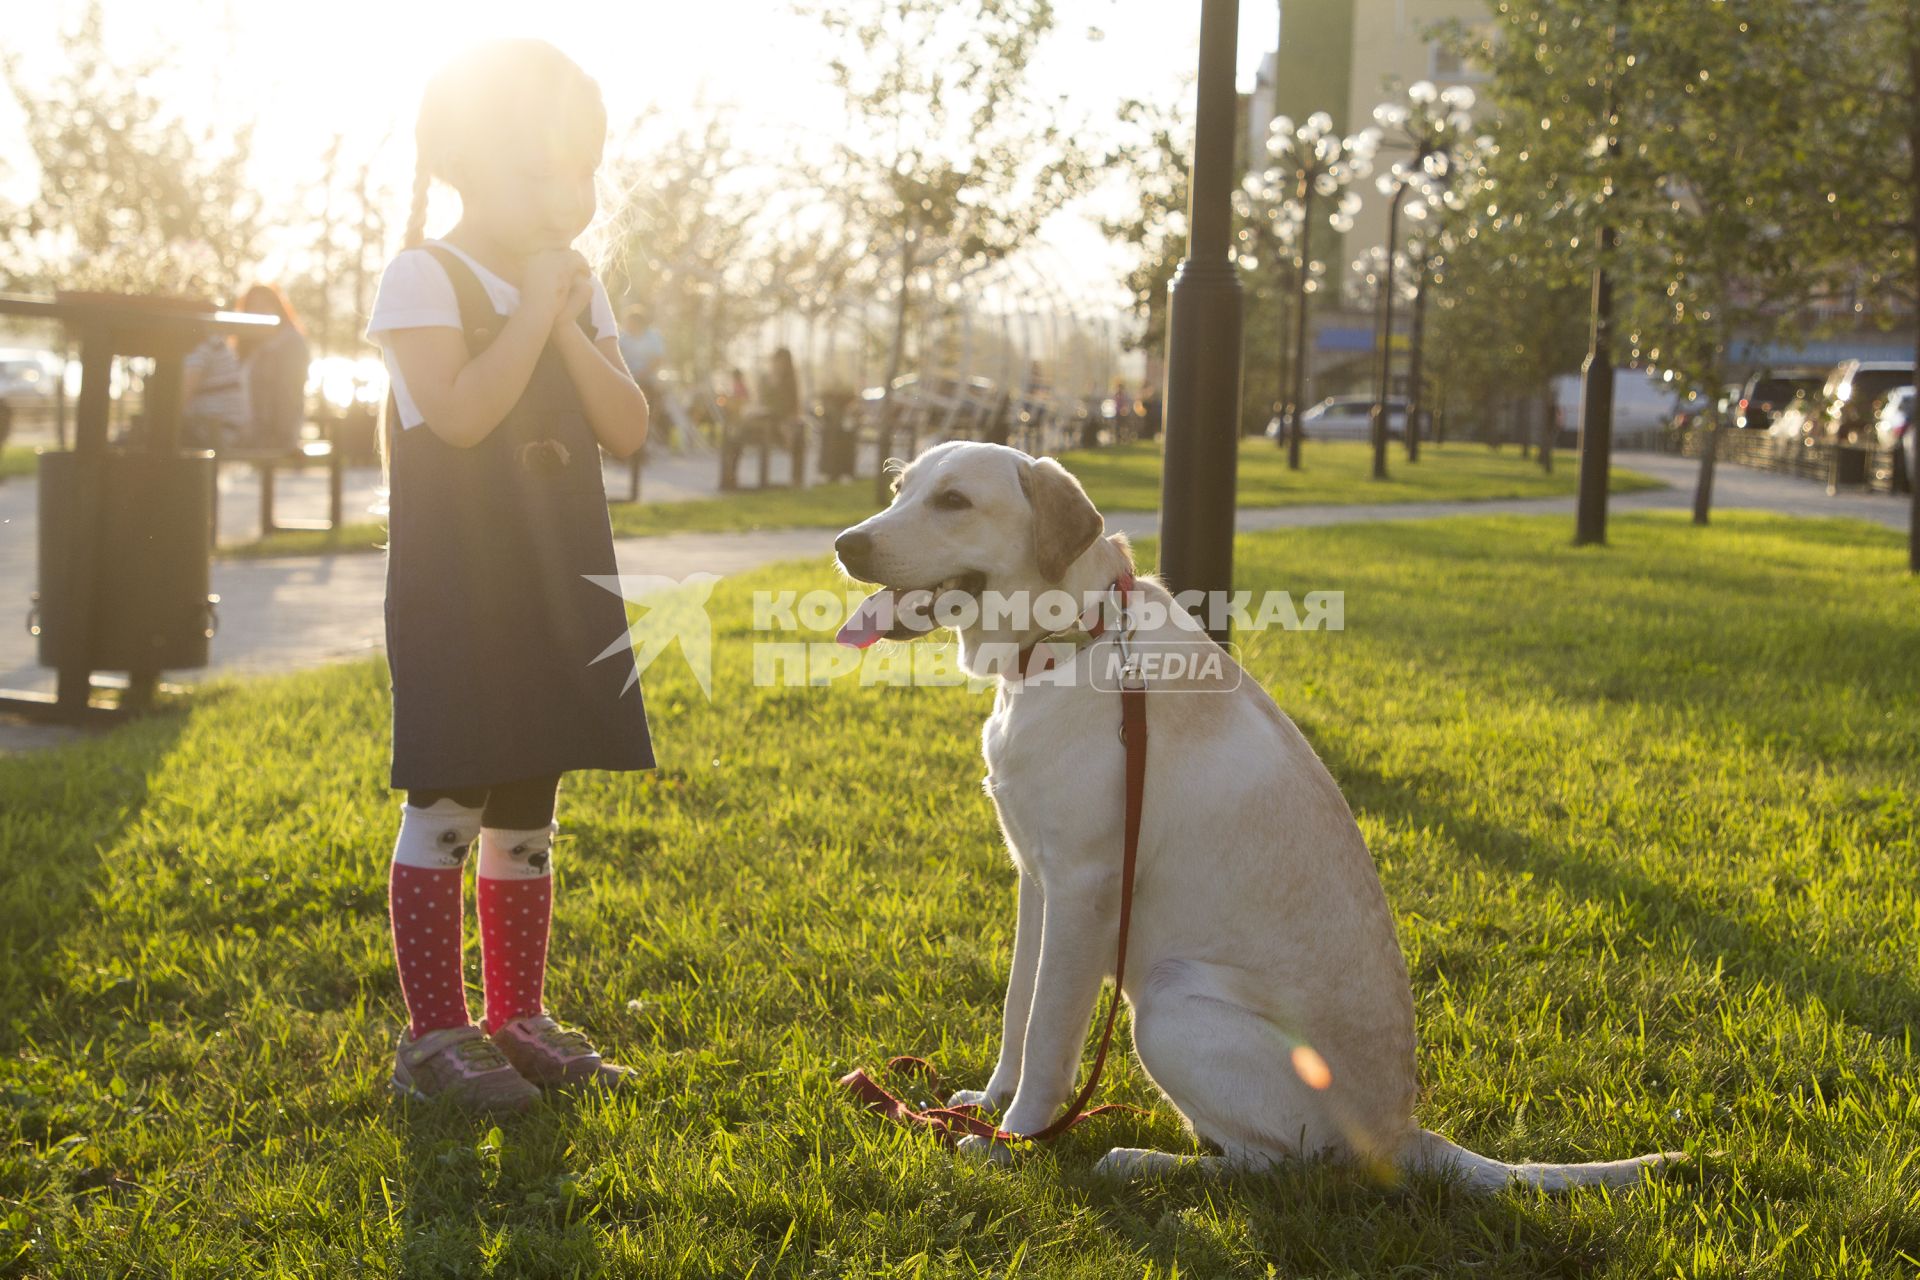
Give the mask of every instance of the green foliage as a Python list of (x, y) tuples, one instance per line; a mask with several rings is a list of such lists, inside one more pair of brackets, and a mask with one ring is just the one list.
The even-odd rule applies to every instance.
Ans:
[(1056, 22), (1051, 0), (995, 0), (967, 10), (938, 0), (796, 0), (797, 10), (818, 20), (841, 50), (827, 68), (847, 107), (848, 127), (835, 189), (850, 235), (876, 257), (885, 254), (894, 288), (892, 337), (881, 388), (888, 399), (903, 365), (917, 273), (939, 266), (955, 274), (1000, 261), (1028, 243), (1044, 220), (1087, 187), (1095, 173), (1089, 154), (1060, 119), (1056, 98), (1029, 82), (1031, 59)]
[[(1118, 115), (1125, 139), (1104, 158), (1102, 169), (1123, 174), (1139, 203), (1125, 214), (1102, 220), (1102, 231), (1109, 239), (1128, 246), (1135, 260), (1123, 280), (1143, 321), (1133, 346), (1146, 351), (1165, 350), (1169, 284), (1185, 252), (1191, 159), (1184, 118), (1159, 103), (1130, 99), (1122, 103)], [(1249, 372), (1257, 372), (1258, 362), (1253, 361)], [(1190, 84), (1182, 94), (1191, 95)]]
[(1886, 325), (1900, 320), (1915, 330), (1916, 347), (1920, 347), (1920, 224), (1920, 16), (1907, 0), (1841, 0), (1819, 6), (1822, 44), (1817, 47), (1829, 109), (1815, 120), (1804, 143), (1821, 158), (1823, 180), (1807, 193), (1823, 228), (1836, 235), (1834, 248), (1818, 263), (1833, 294), (1853, 298), (1865, 315)]
[(1013, 881), (979, 777), (978, 726), (989, 699), (956, 689), (751, 688), (751, 591), (843, 586), (823, 561), (739, 578), (716, 593), (716, 699), (710, 705), (671, 653), (645, 675), (663, 768), (646, 776), (576, 775), (563, 793), (551, 1002), (641, 1074), (638, 1090), (495, 1123), (393, 1105), (384, 1087), (400, 1016), (382, 888), (398, 803), (385, 789), (386, 673), (376, 661), (200, 692), (185, 706), (73, 747), (0, 761), (0, 1270), (22, 1276), (1173, 1276), (1795, 1277), (1904, 1275), (1920, 1264), (1920, 1064), (1914, 1055), (1919, 713), (1908, 687), (1915, 598), (1890, 532), (1734, 513), (1699, 531), (1674, 516), (1618, 515), (1606, 551), (1570, 549), (1559, 522), (1494, 519), (1298, 530), (1240, 539), (1235, 563), (1246, 587), (1346, 591), (1346, 631), (1251, 636), (1245, 660), (1304, 728), (1350, 798), (1385, 882), (1418, 999), (1422, 1122), (1503, 1159), (1582, 1159), (1685, 1146), (1697, 1161), (1628, 1193), (1473, 1197), (1430, 1181), (1385, 1188), (1352, 1171), (1311, 1163), (1262, 1177), (1105, 1186), (1088, 1169), (1109, 1144), (1192, 1147), (1128, 1053), (1116, 1054), (1101, 1095), (1153, 1110), (1089, 1127), (1006, 1171), (971, 1163), (852, 1107), (832, 1079), (896, 1052), (928, 1052), (955, 1084), (977, 1085), (993, 1062), (1013, 919)]
[[(1576, 0), (1493, 0), (1491, 30), (1470, 38), (1458, 27), (1454, 39), (1491, 72), (1487, 87), (1498, 151), (1489, 161), (1496, 182), (1489, 209), (1479, 218), (1478, 274), (1517, 276), (1521, 283), (1488, 295), (1543, 320), (1534, 299), (1558, 316), (1601, 258), (1602, 228), (1612, 228), (1619, 241), (1605, 261), (1616, 285), (1615, 357), (1671, 370), (1683, 386), (1705, 391), (1724, 381), (1730, 349), (1740, 340), (1762, 343), (1807, 329), (1840, 260), (1857, 261), (1833, 212), (1837, 165), (1885, 166), (1886, 154), (1858, 146), (1849, 92), (1879, 81), (1886, 50), (1830, 6), (1775, 0), (1735, 4), (1672, 0), (1621, 0), (1600, 6)], [(1554, 324), (1532, 363), (1565, 365), (1565, 326)]]
[(152, 82), (167, 63), (163, 55), (150, 55), (130, 64), (117, 64), (108, 56), (101, 0), (91, 0), (74, 28), (61, 38), (62, 69), (43, 83), (17, 54), (0, 58), (0, 68), (26, 120), (27, 143), (41, 172), (39, 191), (25, 209), (25, 225), (13, 238), (15, 279), (33, 286), (230, 297), (244, 269), (252, 265), (262, 206), (245, 178), (252, 124), (195, 131), (167, 113)]

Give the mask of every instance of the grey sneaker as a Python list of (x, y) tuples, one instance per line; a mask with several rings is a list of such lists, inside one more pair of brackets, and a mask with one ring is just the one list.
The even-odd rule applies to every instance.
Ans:
[(538, 1089), (520, 1074), (477, 1026), (436, 1029), (410, 1041), (403, 1030), (398, 1044), (392, 1084), (395, 1094), (420, 1101), (433, 1102), (444, 1100), (461, 1108), (479, 1111), (523, 1111), (541, 1097)]
[(525, 1079), (542, 1086), (559, 1087), (585, 1085), (619, 1086), (628, 1083), (634, 1074), (631, 1069), (606, 1062), (581, 1032), (563, 1027), (545, 1013), (516, 1018), (492, 1033), (492, 1041)]

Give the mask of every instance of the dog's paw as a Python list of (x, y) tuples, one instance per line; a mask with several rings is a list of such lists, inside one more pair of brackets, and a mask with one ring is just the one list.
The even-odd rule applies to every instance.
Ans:
[(973, 1159), (985, 1161), (1002, 1166), (1011, 1165), (1013, 1157), (1012, 1147), (982, 1135), (969, 1135), (960, 1139), (955, 1150)]
[(999, 1102), (989, 1090), (958, 1090), (950, 1096), (945, 1105), (950, 1108), (968, 1106), (977, 1106), (989, 1111), (998, 1110)]
[(1173, 1172), (1193, 1164), (1193, 1158), (1147, 1149), (1119, 1147), (1112, 1149), (1092, 1166), (1095, 1176), (1120, 1179), (1134, 1179)]

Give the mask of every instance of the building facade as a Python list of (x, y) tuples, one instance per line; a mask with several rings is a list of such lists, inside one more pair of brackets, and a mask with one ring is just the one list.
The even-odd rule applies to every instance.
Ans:
[[(1278, 0), (1276, 11), (1277, 50), (1263, 61), (1253, 91), (1246, 96), (1245, 141), (1249, 169), (1268, 165), (1265, 144), (1271, 119), (1280, 114), (1301, 122), (1316, 111), (1328, 112), (1339, 135), (1350, 135), (1370, 125), (1375, 105), (1398, 97), (1413, 83), (1428, 79), (1441, 88), (1457, 84), (1477, 85), (1483, 75), (1448, 52), (1441, 37), (1448, 24), (1481, 25), (1487, 21), (1487, 0)], [(1369, 181), (1354, 186), (1363, 201), (1352, 231), (1343, 236), (1327, 227), (1321, 207), (1314, 230), (1314, 258), (1325, 265), (1327, 288), (1317, 300), (1316, 338), (1311, 372), (1338, 381), (1346, 365), (1364, 363), (1364, 353), (1353, 351), (1353, 330), (1367, 327), (1366, 313), (1341, 309), (1352, 259), (1385, 240), (1387, 203)], [(1329, 381), (1309, 399), (1339, 388)], [(1391, 163), (1391, 152), (1382, 152), (1381, 164)]]

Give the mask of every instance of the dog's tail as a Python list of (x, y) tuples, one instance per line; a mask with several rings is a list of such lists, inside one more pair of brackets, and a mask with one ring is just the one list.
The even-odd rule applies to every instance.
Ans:
[(1585, 1186), (1628, 1186), (1638, 1184), (1647, 1170), (1688, 1159), (1683, 1152), (1654, 1153), (1614, 1161), (1564, 1164), (1536, 1163), (1507, 1164), (1473, 1152), (1431, 1131), (1417, 1130), (1402, 1147), (1397, 1164), (1406, 1173), (1437, 1173), (1453, 1176), (1470, 1189), (1492, 1192), (1514, 1184), (1551, 1192), (1563, 1191)]

